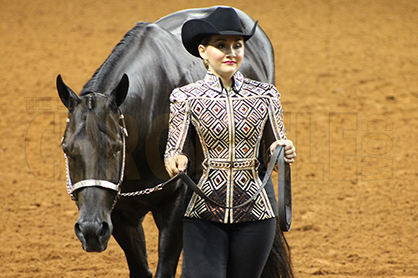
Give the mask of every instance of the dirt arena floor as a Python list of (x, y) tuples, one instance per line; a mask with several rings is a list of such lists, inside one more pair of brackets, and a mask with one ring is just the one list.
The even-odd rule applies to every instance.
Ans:
[[(138, 21), (154, 21), (177, 10), (223, 4), (238, 7), (259, 21), (274, 45), (276, 62), (276, 84), (282, 95), (289, 138), (296, 142), (298, 161), (292, 166), (293, 216), (292, 229), (286, 235), (292, 250), (294, 269), (297, 277), (418, 277), (418, 208), (418, 190), (416, 186), (418, 155), (418, 2), (414, 0), (310, 0), (292, 1), (274, 0), (252, 1), (242, 0), (208, 1), (186, 0), (111, 0), (107, 1), (79, 0), (62, 1), (54, 0), (0, 0), (0, 277), (128, 277), (127, 265), (122, 251), (112, 238), (107, 250), (100, 254), (84, 252), (72, 229), (79, 213), (66, 192), (64, 163), (60, 143), (67, 112), (59, 101), (55, 86), (55, 77), (61, 73), (67, 84), (78, 92), (124, 35)], [(150, 267), (156, 270), (156, 229), (151, 216), (146, 221)]]

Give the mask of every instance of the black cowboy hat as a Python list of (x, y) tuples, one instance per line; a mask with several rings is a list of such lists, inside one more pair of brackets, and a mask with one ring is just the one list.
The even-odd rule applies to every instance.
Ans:
[(257, 20), (255, 23), (250, 33), (248, 34), (244, 33), (238, 15), (234, 9), (230, 7), (219, 7), (205, 19), (193, 19), (184, 23), (181, 34), (184, 47), (186, 48), (188, 52), (197, 57), (200, 57), (198, 49), (199, 44), (201, 44), (202, 40), (209, 35), (238, 35), (244, 37), (244, 42), (251, 38), (255, 32), (257, 24)]

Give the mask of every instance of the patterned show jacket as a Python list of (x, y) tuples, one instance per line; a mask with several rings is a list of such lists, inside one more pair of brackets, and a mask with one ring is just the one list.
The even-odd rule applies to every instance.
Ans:
[[(202, 147), (204, 156), (203, 167), (203, 173), (199, 181), (198, 185), (203, 192), (214, 200), (229, 207), (236, 206), (248, 200), (262, 184), (258, 171), (259, 165), (258, 159), (261, 140), (266, 123), (270, 122), (272, 132), (275, 140), (286, 139), (283, 121), (283, 112), (280, 101), (280, 95), (273, 85), (244, 78), (240, 72), (235, 72), (233, 88), (229, 91), (224, 89), (218, 77), (208, 71), (204, 79), (174, 90), (170, 96), (171, 110), (169, 125), (169, 132), (165, 155), (166, 161), (176, 154), (182, 154), (190, 123), (194, 126)], [(264, 189), (254, 200), (247, 205), (236, 209), (226, 209), (209, 204), (196, 194), (192, 196), (185, 213), (185, 217), (194, 217), (224, 223), (234, 223), (267, 219), (275, 216), (275, 211), (271, 200), (275, 198), (271, 183), (271, 191)]]

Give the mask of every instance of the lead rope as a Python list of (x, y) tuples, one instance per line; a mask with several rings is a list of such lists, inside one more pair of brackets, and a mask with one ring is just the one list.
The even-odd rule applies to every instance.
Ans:
[[(271, 157), (261, 186), (253, 196), (245, 202), (239, 205), (231, 207), (225, 206), (216, 202), (203, 193), (185, 172), (181, 172), (177, 175), (168, 180), (153, 187), (134, 192), (121, 193), (121, 184), (123, 181), (124, 177), (126, 154), (126, 138), (128, 135), (124, 119), (124, 115), (120, 113), (122, 140), (123, 138), (122, 161), (121, 174), (117, 185), (107, 181), (94, 180), (82, 181), (85, 184), (79, 188), (91, 186), (101, 186), (100, 182), (114, 185), (110, 187), (106, 187), (117, 191), (111, 210), (113, 210), (117, 202), (120, 197), (131, 197), (150, 194), (157, 191), (163, 190), (164, 186), (179, 179), (181, 179), (197, 194), (210, 203), (217, 206), (225, 208), (233, 209), (241, 207), (252, 201), (262, 191), (271, 175), (275, 165), (277, 164), (279, 172), (278, 191), (279, 200), (278, 200), (280, 224), (282, 231), (289, 231), (291, 223), (292, 207), (291, 199), (290, 166), (283, 160), (284, 155), (283, 146), (277, 146), (274, 151)], [(69, 172), (69, 164), (68, 157), (64, 152), (64, 156), (66, 161), (66, 186), (68, 194), (70, 195), (72, 200), (77, 201), (74, 192), (74, 187), (81, 182), (79, 182), (74, 185), (73, 186)], [(67, 118), (67, 123), (70, 121)]]
[(275, 149), (270, 159), (262, 184), (259, 188), (248, 200), (241, 204), (236, 206), (229, 207), (218, 203), (206, 195), (194, 182), (184, 171), (180, 172), (175, 176), (164, 182), (159, 184), (154, 187), (144, 189), (139, 191), (126, 193), (120, 193), (121, 196), (126, 197), (130, 197), (149, 194), (158, 191), (162, 190), (166, 185), (178, 180), (178, 179), (182, 179), (190, 189), (194, 191), (198, 195), (206, 201), (211, 204), (223, 208), (234, 209), (242, 207), (246, 205), (255, 199), (259, 195), (266, 185), (271, 175), (278, 160), (284, 160), (283, 157), (284, 155), (283, 146), (278, 145)]
[(246, 201), (236, 206), (229, 207), (218, 203), (205, 194), (193, 181), (185, 172), (181, 172), (176, 176), (169, 180), (168, 182), (181, 178), (196, 194), (209, 203), (216, 206), (228, 209), (235, 209), (246, 205), (255, 199), (262, 191), (268, 182), (277, 162), (278, 174), (278, 203), (277, 201), (280, 230), (288, 232), (290, 230), (292, 218), (291, 180), (290, 165), (284, 161), (284, 146), (277, 145), (271, 156), (269, 162), (262, 184), (256, 192)]

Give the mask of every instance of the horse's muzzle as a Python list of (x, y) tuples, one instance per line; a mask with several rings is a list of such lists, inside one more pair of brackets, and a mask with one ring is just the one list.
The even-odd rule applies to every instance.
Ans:
[(108, 242), (112, 233), (110, 225), (106, 222), (92, 221), (94, 222), (86, 222), (78, 221), (75, 225), (75, 231), (76, 235), (82, 244), (83, 249), (87, 252), (100, 252), (104, 251), (107, 247)]

